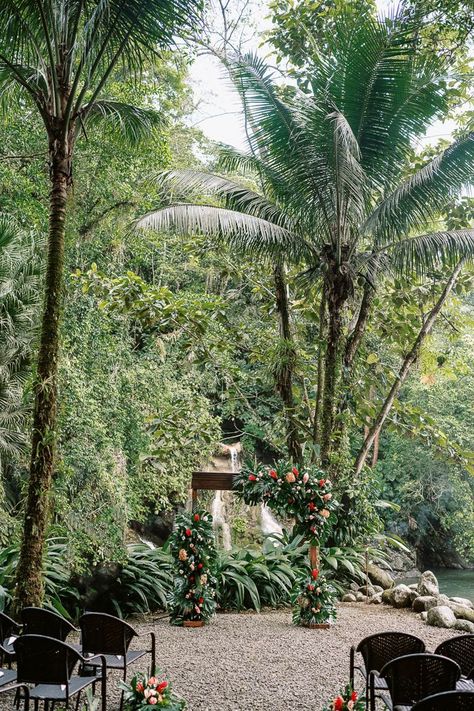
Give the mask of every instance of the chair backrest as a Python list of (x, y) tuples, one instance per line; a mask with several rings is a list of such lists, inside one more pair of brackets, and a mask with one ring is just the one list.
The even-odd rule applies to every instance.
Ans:
[(379, 673), (386, 681), (394, 707), (401, 704), (410, 706), (423, 698), (440, 692), (454, 690), (461, 675), (460, 667), (455, 661), (439, 655), (429, 654), (411, 654), (394, 659), (386, 664)]
[(389, 631), (372, 635), (363, 639), (358, 645), (357, 650), (362, 655), (367, 673), (373, 670), (379, 671), (390, 661), (398, 657), (410, 654), (421, 653), (425, 651), (425, 645), (423, 641), (414, 635), (397, 632)]
[(76, 650), (66, 643), (54, 638), (38, 635), (22, 635), (15, 640), (14, 645), (17, 662), (17, 681), (21, 683), (44, 684), (62, 684), (67, 685), (80, 656)]
[(6, 640), (13, 636), (18, 636), (20, 628), (18, 624), (6, 614), (0, 611), (0, 643), (2, 643)]
[(433, 695), (420, 701), (412, 707), (412, 711), (474, 711), (474, 692), (464, 691), (450, 691)]
[(46, 609), (35, 607), (26, 607), (21, 612), (21, 618), (23, 625), (23, 634), (48, 636), (49, 637), (64, 641), (71, 632), (75, 631), (75, 627), (67, 620), (63, 617), (56, 613)]
[(83, 654), (100, 654), (125, 655), (130, 645), (131, 641), (138, 634), (130, 625), (119, 618), (104, 613), (86, 612), (79, 620), (81, 631), (82, 650)]
[(467, 676), (474, 667), (474, 634), (463, 634), (444, 641), (436, 648), (435, 653), (452, 659), (458, 663), (461, 669), (463, 675)]

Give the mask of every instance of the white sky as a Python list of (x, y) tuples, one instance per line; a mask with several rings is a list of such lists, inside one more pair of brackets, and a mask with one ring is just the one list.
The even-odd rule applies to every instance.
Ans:
[[(218, 59), (205, 55), (197, 58), (191, 68), (190, 75), (190, 80), (194, 93), (196, 109), (190, 120), (191, 124), (199, 127), (207, 137), (215, 141), (226, 143), (241, 149), (247, 148), (243, 125), (241, 103), (236, 93), (232, 88)], [(251, 38), (245, 48), (254, 51), (259, 51), (265, 54), (265, 49), (259, 48), (261, 40), (261, 34), (269, 28), (270, 24), (267, 18), (266, 0), (255, 0), (255, 7), (253, 14), (256, 26)], [(455, 126), (453, 121), (443, 124), (436, 122), (428, 132), (426, 142), (441, 137), (449, 137)], [(390, 0), (378, 0), (378, 6), (382, 10), (390, 4)]]

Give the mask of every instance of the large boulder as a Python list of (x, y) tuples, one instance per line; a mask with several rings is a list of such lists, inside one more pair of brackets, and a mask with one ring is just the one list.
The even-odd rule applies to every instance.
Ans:
[(464, 619), (474, 623), (474, 609), (456, 604), (451, 602), (449, 606), (457, 618)]
[(411, 607), (412, 602), (412, 592), (408, 586), (403, 584), (399, 584), (393, 588), (392, 593), (392, 605), (397, 608)]
[(372, 597), (375, 593), (375, 591), (372, 585), (363, 585), (359, 587), (358, 592), (360, 592), (365, 596), (367, 596)]
[(381, 604), (382, 602), (382, 593), (375, 593), (370, 600), (371, 603), (376, 604)]
[(448, 597), (445, 595), (440, 595), (436, 596), (429, 596), (430, 598), (425, 604), (426, 611), (432, 607), (441, 606), (450, 606), (451, 604)]
[(454, 629), (465, 632), (470, 633), (474, 633), (474, 622), (471, 622), (467, 620), (462, 619), (458, 619), (454, 625)]
[(414, 612), (421, 612), (426, 610), (437, 605), (437, 601), (436, 597), (432, 596), (419, 596), (414, 599), (412, 605)]
[(463, 607), (474, 608), (474, 603), (470, 600), (465, 598), (457, 597), (452, 597), (451, 596), (450, 601), (456, 604), (463, 606)]
[(383, 593), (382, 594), (382, 602), (385, 604), (391, 605), (392, 603), (392, 596), (394, 588), (388, 588), (390, 589), (385, 589)]
[(342, 602), (356, 602), (356, 595), (353, 593), (346, 593), (342, 598)]
[(420, 596), (435, 596), (439, 595), (439, 585), (436, 576), (430, 571), (424, 571), (421, 576), (418, 585), (418, 592)]
[(393, 580), (389, 573), (372, 563), (369, 563), (367, 567), (367, 571), (370, 579), (372, 583), (382, 587), (383, 589), (387, 589), (391, 588), (394, 584)]
[(357, 602), (365, 602), (366, 600), (366, 595), (360, 592), (357, 592), (355, 596)]
[(453, 611), (447, 605), (440, 605), (442, 606), (433, 607), (428, 610), (427, 619), (427, 623), (433, 626), (447, 628), (453, 628), (456, 623), (456, 618)]

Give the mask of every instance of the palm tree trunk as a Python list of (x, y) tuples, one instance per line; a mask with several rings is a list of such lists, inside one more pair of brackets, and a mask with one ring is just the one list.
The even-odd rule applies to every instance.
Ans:
[(458, 264), (452, 273), (440, 296), (424, 322), (416, 339), (411, 349), (407, 354), (404, 359), (398, 374), (384, 402), (365, 439), (356, 461), (355, 466), (355, 475), (359, 474), (362, 470), (373, 443), (379, 434), (383, 426), (397, 396), (409, 373), (411, 367), (418, 357), (421, 346), (425, 338), (431, 331), (438, 315), (452, 290), (458, 278), (465, 260), (463, 259)]
[(44, 593), (43, 572), (43, 558), (50, 511), (50, 493), (53, 474), (56, 439), (58, 353), (59, 349), (59, 327), (62, 297), (66, 208), (68, 185), (70, 177), (70, 158), (67, 147), (69, 142), (56, 137), (50, 140), (51, 182), (48, 248), (44, 306), (36, 376), (31, 459), (23, 536), (16, 578), (16, 594), (15, 605), (17, 610), (30, 605), (41, 605)]
[[(313, 445), (319, 444), (320, 440), (320, 425), (321, 415), (322, 397), (324, 389), (324, 359), (325, 343), (324, 345), (326, 326), (326, 301), (324, 289), (322, 290), (319, 312), (319, 334), (318, 355), (316, 400), (314, 413), (313, 428)], [(313, 448), (312, 462), (316, 462), (316, 448)]]
[(285, 344), (284, 362), (277, 365), (275, 373), (276, 387), (282, 400), (285, 414), (287, 446), (290, 458), (297, 464), (302, 464), (302, 450), (297, 423), (295, 417), (295, 404), (293, 390), (293, 371), (296, 354), (290, 319), (290, 310), (286, 280), (282, 263), (276, 263), (274, 269), (274, 277), (276, 304), (279, 316), (280, 328), (280, 334)]

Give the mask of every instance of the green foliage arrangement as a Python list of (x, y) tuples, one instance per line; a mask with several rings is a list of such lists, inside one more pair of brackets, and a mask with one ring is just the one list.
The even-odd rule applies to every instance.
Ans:
[(170, 549), (174, 563), (174, 587), (169, 599), (170, 623), (180, 625), (189, 622), (207, 622), (214, 613), (216, 605), (215, 596), (215, 583), (212, 573), (212, 565), (215, 557), (214, 536), (212, 525), (212, 517), (205, 511), (197, 511), (193, 513), (182, 514), (176, 519), (175, 529), (170, 539)]
[(336, 609), (334, 603), (335, 590), (320, 573), (319, 569), (309, 569), (299, 576), (294, 587), (291, 598), (293, 606), (293, 623), (299, 625), (308, 626), (331, 623), (336, 617)]
[(151, 676), (139, 673), (134, 676), (129, 684), (125, 682), (120, 682), (120, 686), (124, 693), (125, 708), (129, 711), (140, 711), (154, 705), (158, 708), (165, 708), (169, 711), (181, 711), (186, 708), (185, 702), (173, 693), (171, 684), (160, 675), (158, 671)]
[(304, 535), (311, 545), (319, 545), (327, 532), (330, 515), (337, 506), (331, 490), (331, 483), (319, 468), (311, 466), (296, 467), (285, 461), (280, 461), (272, 467), (260, 464), (253, 469), (244, 468), (235, 478), (234, 491), (248, 504), (254, 505), (263, 502), (278, 515), (295, 519), (295, 533)]
[(366, 707), (365, 699), (359, 696), (358, 692), (354, 690), (350, 684), (348, 684), (341, 693), (336, 696), (329, 704), (324, 707), (323, 711), (363, 711)]

